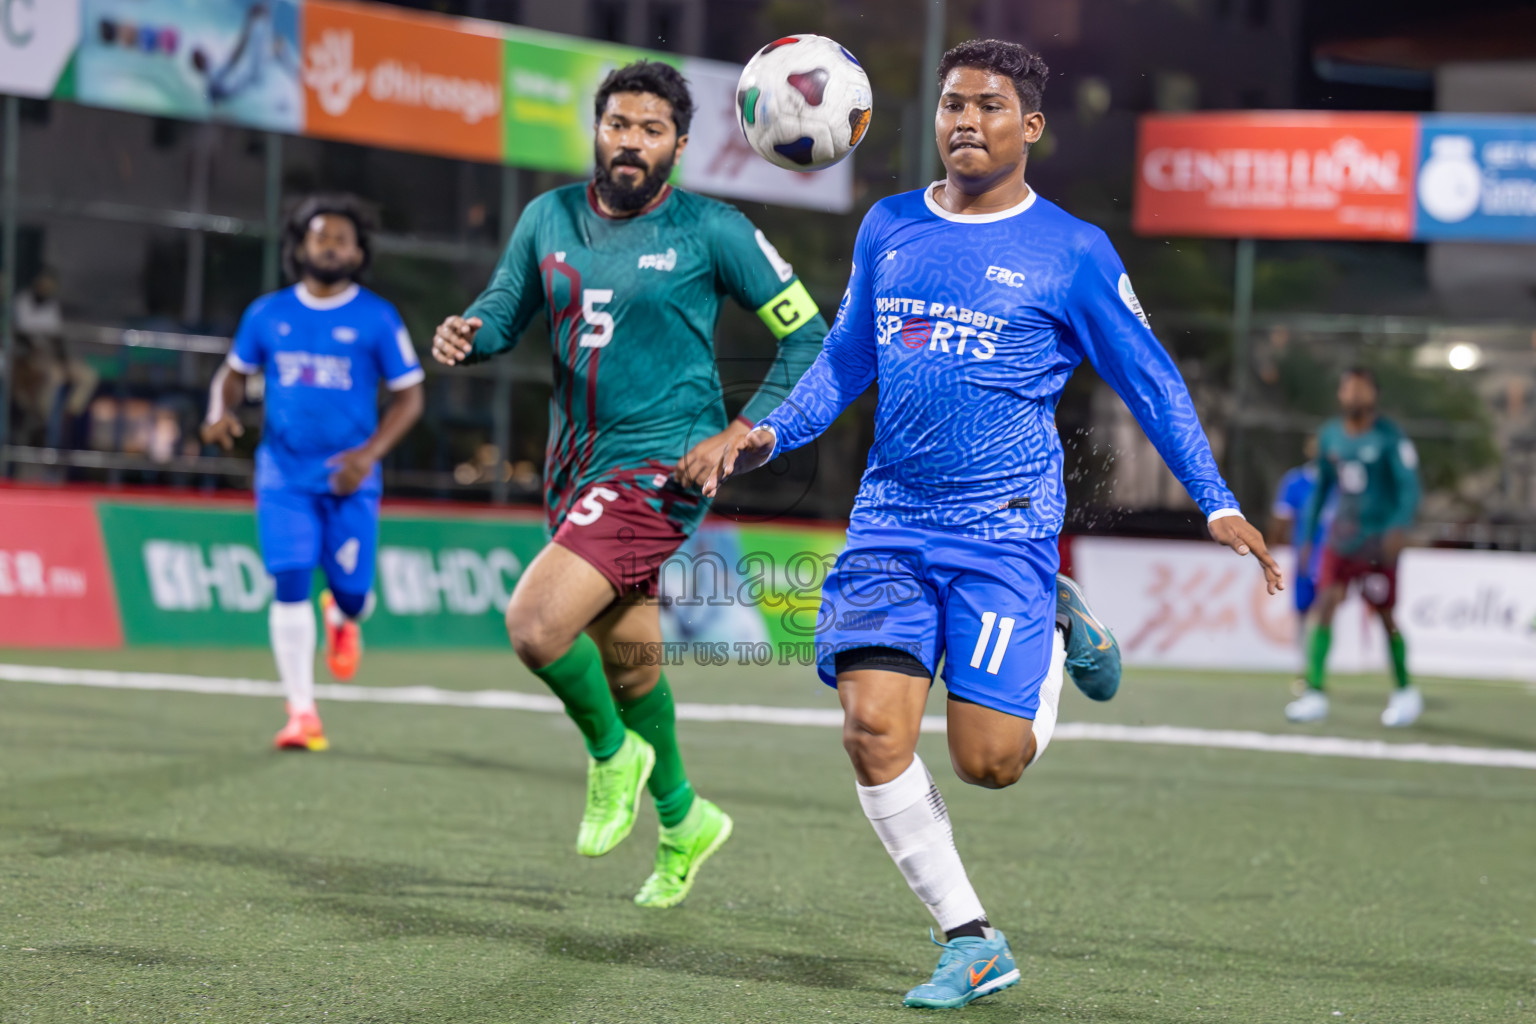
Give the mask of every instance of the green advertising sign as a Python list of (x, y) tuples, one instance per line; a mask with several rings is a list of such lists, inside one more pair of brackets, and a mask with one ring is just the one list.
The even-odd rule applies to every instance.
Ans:
[(507, 642), (504, 611), (523, 568), (547, 542), (542, 524), (532, 520), (409, 517), (386, 515), (382, 521), (376, 585), (378, 606), (366, 629), (369, 643), (405, 646), (506, 646)]
[(253, 513), (248, 509), (222, 509), (107, 503), (98, 504), (98, 513), (119, 601), (126, 643), (205, 646), (254, 645), (267, 643), (267, 608), (274, 586), (260, 559)]
[[(101, 524), (122, 611), (125, 639), (130, 645), (149, 644), (218, 646), (267, 644), (267, 608), (274, 586), (260, 559), (253, 511), (105, 502), (98, 505)], [(498, 646), (506, 644), (502, 613), (523, 567), (545, 543), (543, 528), (535, 521), (385, 515), (382, 520), (376, 582), (377, 608), (367, 627), (367, 643), (379, 646)]]
[(845, 545), (845, 531), (819, 528), (743, 527), (739, 529), (740, 546), (743, 553), (743, 575), (750, 579), (761, 579), (763, 595), (758, 608), (775, 649), (783, 643), (804, 643), (814, 641), (817, 616), (821, 601), (821, 587), (834, 561)]
[(659, 60), (681, 68), (678, 58), (637, 49), (542, 33), (520, 30), (505, 43), (504, 160), (512, 165), (584, 175), (592, 165), (592, 105), (597, 86), (611, 69), (639, 59)]
[[(275, 587), (261, 560), (253, 507), (101, 501), (96, 507), (121, 610), (124, 640), (130, 645), (251, 646), (268, 643), (267, 609)], [(522, 572), (547, 541), (539, 519), (484, 516), (428, 516), (386, 512), (381, 521), (375, 580), (376, 608), (365, 629), (367, 644), (382, 647), (502, 647), (507, 643), (502, 613)], [(845, 539), (841, 530), (771, 526), (736, 526), (717, 522), (706, 528), (662, 571), (663, 626), (669, 638), (768, 641), (774, 648), (813, 642), (821, 585)], [(315, 593), (325, 585), (317, 572)]]

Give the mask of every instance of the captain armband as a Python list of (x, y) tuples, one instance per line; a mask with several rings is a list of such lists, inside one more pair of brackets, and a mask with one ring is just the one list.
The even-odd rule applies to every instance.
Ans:
[(819, 314), (819, 309), (801, 281), (797, 279), (757, 309), (756, 313), (778, 341), (803, 327)]

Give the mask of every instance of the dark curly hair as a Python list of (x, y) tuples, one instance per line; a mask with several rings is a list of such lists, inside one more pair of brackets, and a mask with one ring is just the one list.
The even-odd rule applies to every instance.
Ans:
[(603, 80), (594, 96), (594, 120), (601, 120), (609, 97), (616, 93), (649, 93), (664, 99), (671, 105), (672, 117), (679, 137), (688, 134), (695, 109), (687, 81), (676, 68), (661, 62), (641, 60), (615, 69)]
[(938, 78), (942, 83), (949, 73), (957, 67), (976, 68), (1010, 78), (1025, 113), (1040, 111), (1043, 92), (1049, 75), (1049, 70), (1042, 58), (1020, 44), (994, 39), (976, 39), (960, 43), (943, 54), (937, 69)]
[(296, 281), (302, 278), (303, 270), (298, 261), (298, 254), (314, 217), (324, 215), (344, 216), (353, 222), (358, 244), (363, 253), (363, 261), (353, 276), (359, 276), (369, 267), (372, 257), (371, 232), (376, 229), (377, 222), (372, 208), (356, 196), (345, 193), (314, 194), (299, 202), (290, 213), (282, 236), (282, 268), (289, 280)]
[(1376, 374), (1371, 368), (1361, 364), (1354, 364), (1347, 367), (1340, 375), (1341, 380), (1345, 378), (1355, 377), (1367, 381), (1379, 394), (1380, 388)]

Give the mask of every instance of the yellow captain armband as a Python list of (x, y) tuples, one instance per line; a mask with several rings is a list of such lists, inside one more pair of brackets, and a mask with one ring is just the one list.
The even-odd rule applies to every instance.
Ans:
[(819, 314), (819, 309), (801, 281), (797, 279), (756, 310), (757, 315), (773, 334), (777, 341), (799, 329)]

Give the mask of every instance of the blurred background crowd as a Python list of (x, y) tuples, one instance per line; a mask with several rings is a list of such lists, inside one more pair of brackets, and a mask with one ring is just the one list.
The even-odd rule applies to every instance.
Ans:
[[(1505, 241), (1158, 238), (1132, 229), (1139, 121), (1147, 114), (1226, 110), (1536, 113), (1536, 10), (1528, 3), (1468, 0), (1449, 12), (1436, 0), (1033, 0), (950, 0), (938, 27), (945, 43), (978, 34), (1021, 40), (1041, 50), (1053, 73), (1046, 95), (1047, 135), (1030, 156), (1029, 180), (1042, 194), (1106, 229), (1124, 257), (1154, 327), (1185, 373), (1228, 475), (1247, 508), (1267, 509), (1280, 474), (1302, 460), (1307, 438), (1332, 410), (1338, 369), (1363, 362), (1381, 379), (1382, 406), (1418, 443), (1425, 487), (1421, 540), (1449, 545), (1536, 551), (1536, 246)], [(80, 50), (51, 96), (6, 96), (3, 129), (10, 347), (0, 471), (17, 480), (152, 484), (199, 491), (249, 487), (249, 450), (228, 456), (197, 442), (208, 383), (247, 302), (279, 284), (277, 227), (290, 204), (313, 190), (348, 190), (374, 203), (383, 226), (369, 284), (399, 307), (423, 352), (433, 325), (478, 294), (523, 203), (581, 174), (317, 137), (242, 124), (151, 113), (131, 96), (93, 104), (87, 72), (110, 82), (111, 60), (190, 48), (197, 40), (123, 20), (124, 0), (83, 3)], [(922, 99), (928, 6), (912, 0), (636, 0), (427, 0), (391, 5), (487, 20), (669, 54), (741, 64), (763, 40), (794, 30), (857, 40), (876, 92), (874, 124), (854, 159), (845, 201), (820, 209), (735, 198), (775, 243), (829, 314), (842, 291), (858, 218), (877, 198), (936, 176)], [(510, 359), (446, 374), (428, 362), (427, 415), (385, 467), (391, 495), (534, 504), (538, 501), (551, 370), (538, 326)], [(1119, 401), (1086, 369), (1075, 377), (1059, 411), (1073, 499), (1069, 531), (1181, 535), (1200, 529), (1189, 503)], [(871, 430), (871, 394), (807, 457), (741, 482), (732, 498), (748, 515), (841, 518), (849, 509)], [(191, 63), (214, 105), (275, 76), (301, 74), (284, 3), (242, 3), (235, 45), (193, 52)], [(748, 312), (729, 308), (720, 321), (717, 344), (730, 405), (739, 406), (772, 357), (773, 341)], [(13, 36), (45, 6), (0, 0)]]

